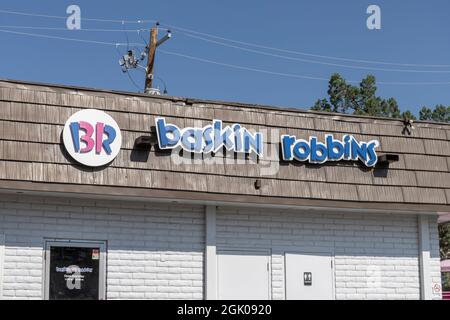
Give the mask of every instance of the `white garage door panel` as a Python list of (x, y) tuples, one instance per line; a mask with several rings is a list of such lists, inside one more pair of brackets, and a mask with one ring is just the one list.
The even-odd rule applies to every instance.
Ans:
[[(307, 300), (329, 300), (333, 299), (333, 283), (332, 256), (329, 254), (303, 254), (285, 253), (286, 279), (286, 299)], [(312, 277), (310, 285), (305, 285), (304, 277), (305, 273), (310, 273)]]
[(266, 300), (270, 298), (269, 256), (266, 254), (261, 254), (249, 252), (223, 252), (218, 254), (218, 299), (238, 299), (242, 300), (251, 299), (255, 299)]

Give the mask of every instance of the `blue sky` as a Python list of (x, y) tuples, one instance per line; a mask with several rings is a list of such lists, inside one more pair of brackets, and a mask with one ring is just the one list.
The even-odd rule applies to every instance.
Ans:
[[(165, 24), (245, 42), (294, 51), (327, 56), (405, 64), (450, 65), (450, 26), (448, 22), (450, 1), (444, 0), (381, 1), (348, 0), (344, 1), (319, 0), (299, 1), (229, 0), (225, 1), (181, 0), (89, 1), (85, 0), (57, 1), (44, 0), (36, 1), (2, 0), (0, 9), (66, 17), (66, 7), (71, 4), (80, 5), (82, 18), (92, 18), (126, 20), (153, 19)], [(123, 72), (118, 64), (119, 56), (115, 46), (48, 39), (0, 32), (1, 47), (0, 56), (0, 77), (5, 78), (130, 91), (138, 91)], [(238, 69), (161, 53), (157, 54), (156, 75), (165, 81), (170, 95), (304, 108), (309, 108), (317, 98), (326, 97), (327, 81), (297, 78)], [(227, 64), (277, 73), (315, 77), (328, 79), (332, 73), (338, 72), (349, 80), (359, 81), (368, 73), (374, 74), (379, 82), (450, 82), (450, 67), (434, 67), (369, 64), (327, 59), (252, 47), (246, 48), (291, 58), (289, 59), (253, 53), (186, 36), (185, 32), (175, 29), (171, 40), (160, 47), (164, 50)], [(66, 20), (0, 13), (0, 30), (39, 34), (115, 43), (126, 42), (125, 32), (94, 32), (67, 30), (17, 29), (4, 26), (65, 28)], [(422, 105), (434, 106), (439, 103), (450, 105), (450, 84), (416, 85), (378, 84), (378, 94), (384, 97), (396, 97), (402, 110), (409, 109), (416, 113)], [(132, 30), (151, 27), (151, 22), (142, 24), (82, 21), (82, 29), (123, 29)], [(368, 30), (366, 26), (366, 9), (371, 3), (381, 7), (381, 30)], [(130, 43), (144, 43), (136, 32), (127, 32)], [(395, 72), (383, 70), (367, 70), (358, 68), (368, 68), (429, 71), (439, 72)], [(142, 71), (134, 71), (131, 76), (141, 87), (144, 81)], [(327, 65), (322, 63), (343, 64), (353, 67)], [(294, 59), (314, 60), (319, 63), (300, 61)], [(242, 48), (243, 44), (229, 43)], [(124, 54), (126, 47), (119, 47)]]

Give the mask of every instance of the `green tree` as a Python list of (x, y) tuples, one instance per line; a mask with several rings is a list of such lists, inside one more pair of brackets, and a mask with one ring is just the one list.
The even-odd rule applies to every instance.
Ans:
[(412, 112), (408, 110), (406, 111), (401, 114), (401, 118), (405, 119), (416, 120), (416, 117), (411, 113)]
[(419, 112), (419, 116), (420, 120), (432, 120), (432, 110), (429, 108), (425, 106), (423, 106), (421, 110)]
[(448, 107), (443, 106), (445, 105), (440, 104), (435, 106), (434, 111), (429, 108), (425, 106), (419, 111), (419, 114), (420, 120), (430, 120), (438, 122), (450, 122), (450, 106)]
[(381, 107), (381, 116), (386, 117), (395, 118), (399, 118), (401, 117), (400, 110), (398, 106), (397, 102), (394, 98), (390, 98), (386, 100), (382, 100)]
[(326, 99), (318, 99), (315, 103), (315, 104), (311, 109), (311, 110), (328, 112), (332, 112), (332, 107), (328, 102)]
[[(393, 97), (386, 100), (376, 96), (376, 78), (372, 75), (367, 76), (359, 83), (359, 87), (347, 83), (339, 74), (335, 73), (330, 78), (328, 85), (328, 92), (329, 99), (318, 99), (311, 109), (318, 111), (344, 113), (350, 113), (360, 115), (365, 115), (400, 118), (401, 116), (397, 102)], [(413, 118), (409, 113), (404, 115)]]
[(438, 105), (436, 105), (435, 108), (432, 113), (432, 118), (434, 121), (441, 122), (450, 122), (450, 106), (448, 107), (443, 106), (445, 105), (440, 104)]

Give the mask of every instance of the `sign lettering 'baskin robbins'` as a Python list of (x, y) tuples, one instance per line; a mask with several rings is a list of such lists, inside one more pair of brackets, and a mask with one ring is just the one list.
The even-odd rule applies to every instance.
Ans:
[(85, 109), (77, 112), (70, 117), (65, 124), (63, 131), (63, 142), (67, 151), (74, 160), (84, 165), (92, 167), (97, 167), (105, 165), (112, 161), (120, 151), (122, 139), (120, 129), (114, 119), (103, 111), (92, 109)]
[(286, 161), (298, 160), (299, 161), (306, 161), (319, 164), (329, 161), (342, 161), (340, 160), (355, 161), (360, 160), (368, 167), (373, 167), (377, 162), (377, 155), (375, 150), (379, 145), (378, 140), (372, 140), (368, 142), (359, 142), (351, 135), (344, 135), (342, 140), (336, 140), (330, 133), (325, 136), (325, 143), (319, 142), (317, 137), (310, 136), (309, 141), (302, 139), (298, 139), (294, 136), (286, 135), (281, 136), (282, 159)]
[[(263, 157), (263, 134), (259, 132), (252, 132), (237, 123), (230, 125), (224, 126), (221, 120), (215, 119), (209, 124), (201, 128), (195, 127), (180, 128), (176, 125), (167, 123), (164, 117), (157, 117), (155, 121), (159, 148), (163, 150), (180, 147), (188, 152), (201, 153), (216, 153), (224, 147), (229, 151), (240, 153), (256, 153), (259, 157)], [(120, 129), (114, 119), (104, 112), (92, 108), (75, 112), (66, 122), (63, 133), (63, 141), (66, 149), (74, 160), (87, 166), (96, 167), (108, 164), (115, 158), (120, 150), (122, 139)], [(373, 167), (377, 162), (376, 148), (380, 145), (376, 139), (368, 142), (360, 142), (351, 135), (344, 135), (342, 140), (334, 139), (333, 135), (329, 134), (325, 136), (325, 142), (319, 142), (317, 137), (311, 135), (308, 140), (298, 139), (292, 135), (281, 135), (281, 147), (282, 161), (300, 161), (320, 164), (330, 161), (361, 161), (368, 167)]]
[(217, 119), (213, 119), (212, 123), (202, 128), (195, 128), (190, 127), (181, 129), (177, 126), (173, 124), (167, 124), (165, 118), (160, 117), (155, 119), (159, 148), (162, 149), (173, 149), (179, 146), (184, 150), (195, 153), (216, 153), (224, 147), (229, 151), (241, 153), (249, 153), (254, 152), (261, 157), (263, 156), (263, 136), (261, 132), (252, 133), (248, 130), (239, 124), (235, 124), (223, 127), (222, 121)]

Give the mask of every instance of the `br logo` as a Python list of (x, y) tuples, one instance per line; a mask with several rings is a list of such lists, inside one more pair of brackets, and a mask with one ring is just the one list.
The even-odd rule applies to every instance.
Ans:
[(122, 139), (120, 129), (114, 119), (103, 111), (92, 109), (87, 109), (76, 112), (68, 119), (64, 127), (63, 134), (63, 142), (66, 149), (72, 158), (78, 162), (87, 166), (96, 167), (104, 165), (112, 161), (117, 155), (120, 150)]

